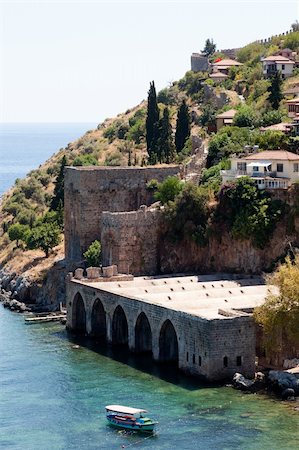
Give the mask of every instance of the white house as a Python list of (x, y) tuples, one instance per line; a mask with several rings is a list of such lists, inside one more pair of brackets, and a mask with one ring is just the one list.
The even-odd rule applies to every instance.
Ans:
[(299, 182), (299, 155), (290, 152), (279, 150), (275, 150), (273, 151), (263, 151), (246, 156), (242, 158), (231, 158), (231, 170), (221, 170), (222, 180), (223, 183), (237, 179), (243, 176), (248, 176), (254, 180), (259, 189), (286, 189), (293, 183), (297, 181)]
[(292, 75), (293, 70), (295, 63), (295, 61), (289, 59), (284, 56), (278, 55), (273, 55), (266, 58), (262, 59), (263, 67), (263, 73), (265, 77), (270, 77), (280, 71), (282, 78), (286, 78)]

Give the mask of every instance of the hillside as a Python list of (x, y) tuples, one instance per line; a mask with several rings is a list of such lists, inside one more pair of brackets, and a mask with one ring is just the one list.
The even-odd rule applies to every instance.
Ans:
[[(298, 138), (293, 136), (287, 137), (279, 131), (270, 131), (262, 134), (259, 127), (290, 121), (287, 115), (285, 100), (294, 96), (290, 93), (280, 100), (277, 109), (273, 108), (269, 96), (270, 81), (263, 77), (261, 59), (287, 47), (299, 54), (299, 32), (295, 31), (286, 35), (274, 37), (266, 43), (252, 43), (239, 50), (236, 58), (244, 65), (230, 69), (227, 79), (220, 83), (213, 81), (207, 72), (187, 72), (184, 77), (158, 93), (157, 98), (160, 114), (168, 107), (172, 130), (175, 131), (178, 110), (183, 100), (187, 103), (191, 119), (191, 137), (203, 137), (208, 144), (208, 167), (201, 175), (201, 183), (208, 188), (211, 196), (218, 191), (220, 184), (220, 169), (226, 167), (228, 155), (242, 152), (245, 145), (258, 145), (263, 149), (271, 149), (284, 148), (290, 151), (298, 151)], [(12, 224), (20, 224), (33, 229), (49, 209), (62, 159), (65, 155), (68, 165), (102, 165), (107, 166), (146, 165), (148, 156), (146, 146), (146, 135), (145, 126), (147, 110), (147, 102), (143, 100), (140, 104), (113, 118), (107, 119), (94, 130), (89, 130), (80, 138), (59, 151), (36, 170), (31, 171), (25, 179), (16, 181), (15, 185), (3, 196), (0, 211), (1, 228), (0, 243), (0, 263), (2, 270), (24, 275), (27, 279), (42, 283), (46, 273), (55, 263), (63, 258), (63, 245), (62, 241), (46, 258), (42, 250), (28, 250), (23, 242), (17, 247), (15, 240), (10, 241), (8, 231)], [(215, 132), (216, 115), (233, 108), (238, 110), (238, 119), (232, 125)], [(176, 157), (176, 162), (184, 164), (191, 158), (196, 146), (192, 142), (197, 140), (191, 139), (186, 141), (184, 149)], [(283, 92), (299, 86), (299, 69), (295, 69), (292, 76), (283, 81), (281, 89)], [(222, 55), (216, 53), (210, 56), (211, 63)]]

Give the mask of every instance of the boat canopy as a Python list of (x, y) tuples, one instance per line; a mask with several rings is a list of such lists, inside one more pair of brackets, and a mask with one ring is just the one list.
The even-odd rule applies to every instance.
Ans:
[(109, 405), (104, 408), (108, 411), (111, 411), (119, 413), (128, 414), (133, 414), (146, 413), (147, 411), (148, 410), (134, 408), (118, 405)]

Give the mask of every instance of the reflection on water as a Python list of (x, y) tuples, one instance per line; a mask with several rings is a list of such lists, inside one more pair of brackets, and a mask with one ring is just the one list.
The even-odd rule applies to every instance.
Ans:
[[(119, 349), (103, 348), (94, 342), (69, 337), (60, 324), (25, 325), (23, 317), (0, 308), (0, 416), (0, 448), (18, 450), (46, 450), (117, 449), (129, 446), (138, 449), (242, 449), (255, 450), (266, 449), (277, 450), (298, 448), (299, 430), (299, 417), (291, 405), (259, 395), (247, 395), (227, 387), (208, 386), (194, 379), (182, 376), (171, 367), (152, 365), (149, 357), (137, 358)], [(147, 408), (159, 423), (156, 436), (147, 440), (139, 435), (120, 432), (107, 425), (104, 406), (113, 403)]]

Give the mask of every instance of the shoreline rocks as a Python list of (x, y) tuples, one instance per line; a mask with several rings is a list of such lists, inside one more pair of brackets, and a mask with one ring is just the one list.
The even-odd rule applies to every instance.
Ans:
[(240, 390), (250, 393), (255, 393), (259, 391), (272, 392), (274, 393), (283, 400), (296, 400), (296, 397), (299, 397), (299, 380), (295, 374), (286, 371), (270, 370), (268, 373), (258, 372), (253, 380), (247, 379), (240, 373), (235, 373), (232, 382), (234, 388)]

